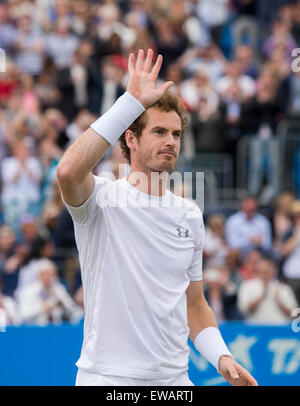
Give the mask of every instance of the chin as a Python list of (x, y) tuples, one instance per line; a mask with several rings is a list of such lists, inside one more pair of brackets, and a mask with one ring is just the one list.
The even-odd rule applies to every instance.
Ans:
[(163, 162), (160, 161), (157, 165), (157, 167), (156, 171), (159, 172), (168, 172), (168, 173), (172, 172), (174, 168), (176, 163), (176, 159), (166, 159), (168, 160), (163, 160)]

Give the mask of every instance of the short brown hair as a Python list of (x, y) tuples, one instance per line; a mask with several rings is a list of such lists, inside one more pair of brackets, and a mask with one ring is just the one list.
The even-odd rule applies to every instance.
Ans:
[[(163, 112), (168, 112), (175, 111), (178, 115), (181, 121), (181, 125), (182, 133), (181, 138), (183, 138), (187, 125), (187, 121), (188, 121), (185, 107), (181, 100), (172, 92), (168, 91), (157, 101), (146, 109), (146, 111), (134, 121), (128, 129), (134, 133), (136, 137), (140, 137), (143, 131), (147, 124), (145, 113), (146, 113), (148, 109), (153, 108)], [(120, 146), (122, 150), (122, 154), (128, 161), (130, 164), (130, 150), (127, 145), (125, 135), (125, 131), (120, 138)]]

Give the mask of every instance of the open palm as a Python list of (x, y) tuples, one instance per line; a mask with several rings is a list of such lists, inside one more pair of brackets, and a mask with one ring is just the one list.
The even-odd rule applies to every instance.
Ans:
[(169, 81), (164, 83), (158, 88), (156, 86), (156, 82), (162, 63), (163, 58), (160, 54), (153, 65), (153, 50), (149, 48), (145, 59), (144, 56), (144, 51), (140, 49), (136, 59), (133, 53), (130, 54), (128, 63), (129, 77), (128, 85), (126, 90), (134, 97), (146, 108), (150, 106), (163, 96), (164, 93), (172, 86), (173, 82)]

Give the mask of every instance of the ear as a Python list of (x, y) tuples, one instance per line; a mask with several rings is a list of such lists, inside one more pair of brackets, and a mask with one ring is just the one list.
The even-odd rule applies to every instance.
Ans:
[(137, 139), (133, 132), (134, 131), (132, 131), (128, 129), (125, 133), (125, 137), (126, 143), (131, 152), (135, 150), (136, 149)]

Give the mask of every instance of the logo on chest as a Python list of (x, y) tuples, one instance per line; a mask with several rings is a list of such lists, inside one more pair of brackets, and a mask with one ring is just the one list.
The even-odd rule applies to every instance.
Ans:
[(176, 228), (177, 232), (177, 236), (178, 236), (182, 238), (187, 238), (189, 235), (189, 230), (186, 228), (182, 227), (178, 227)]

